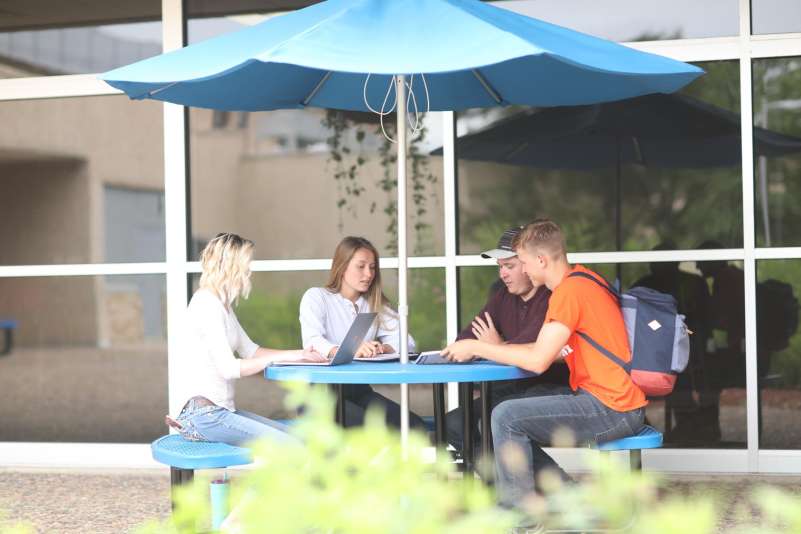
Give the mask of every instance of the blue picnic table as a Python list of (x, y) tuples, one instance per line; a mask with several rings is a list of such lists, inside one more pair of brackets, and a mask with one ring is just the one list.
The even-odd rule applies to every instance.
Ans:
[(281, 381), (299, 380), (313, 383), (333, 385), (337, 396), (337, 421), (344, 422), (344, 398), (342, 385), (347, 384), (434, 384), (435, 440), (438, 446), (445, 446), (444, 407), (444, 385), (449, 382), (460, 383), (460, 405), (464, 407), (463, 412), (465, 434), (463, 456), (466, 471), (471, 474), (474, 463), (473, 438), (474, 419), (473, 408), (473, 384), (478, 382), (481, 392), (481, 433), (483, 452), (491, 450), (489, 421), (491, 400), (488, 385), (492, 381), (521, 379), (537, 375), (515, 367), (489, 362), (476, 362), (464, 364), (419, 365), (414, 363), (405, 364), (385, 362), (355, 362), (347, 364), (330, 366), (271, 366), (266, 368), (264, 374), (267, 379)]

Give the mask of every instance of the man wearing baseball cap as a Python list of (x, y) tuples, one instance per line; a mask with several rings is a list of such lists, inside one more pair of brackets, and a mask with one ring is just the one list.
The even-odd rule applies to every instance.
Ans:
[[(457, 340), (476, 339), (495, 344), (513, 344), (532, 343), (536, 340), (544, 320), (551, 292), (544, 286), (535, 287), (522, 269), (522, 265), (513, 247), (513, 242), (522, 230), (523, 226), (513, 226), (506, 230), (500, 238), (496, 248), (482, 252), (481, 257), (495, 259), (498, 265), (500, 283), (496, 283), (484, 307), (468, 326), (457, 336)], [(544, 374), (535, 378), (491, 383), (491, 407), (510, 397), (524, 394), (525, 389), (535, 383), (546, 382), (567, 385), (568, 374), (565, 365), (554, 365)], [(461, 450), (463, 443), (463, 420), (461, 409), (457, 408), (446, 415), (447, 439), (457, 450)], [(474, 413), (480, 413), (480, 399), (475, 399)], [(474, 434), (477, 439), (476, 448), (481, 440), (477, 429)]]

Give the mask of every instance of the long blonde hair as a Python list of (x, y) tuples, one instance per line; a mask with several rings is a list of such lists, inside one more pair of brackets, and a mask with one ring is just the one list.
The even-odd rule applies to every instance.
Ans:
[(378, 250), (366, 239), (361, 237), (347, 236), (336, 247), (328, 280), (325, 288), (332, 293), (338, 293), (341, 289), (343, 277), (352, 258), (358, 250), (363, 249), (372, 253), (375, 259), (375, 274), (368, 289), (363, 296), (367, 300), (370, 310), (378, 313), (380, 318), (385, 312), (394, 312), (382, 290)]
[(250, 273), (250, 263), (253, 254), (254, 242), (232, 233), (220, 233), (208, 243), (202, 252), (200, 258), (202, 273), (199, 284), (199, 288), (211, 290), (222, 302), (228, 308), (237, 303), (240, 296), (247, 298), (251, 290)]

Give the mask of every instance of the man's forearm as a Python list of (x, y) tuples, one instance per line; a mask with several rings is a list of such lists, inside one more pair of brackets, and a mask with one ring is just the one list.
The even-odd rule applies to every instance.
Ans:
[(501, 363), (514, 366), (540, 374), (547, 370), (553, 360), (553, 356), (545, 354), (543, 350), (538, 350), (536, 343), (520, 344), (504, 344), (500, 345), (492, 344), (480, 341), (475, 341), (475, 355)]

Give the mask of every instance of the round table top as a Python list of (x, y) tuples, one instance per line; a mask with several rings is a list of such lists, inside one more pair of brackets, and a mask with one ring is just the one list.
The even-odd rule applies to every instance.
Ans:
[(413, 363), (403, 364), (395, 362), (354, 362), (348, 364), (332, 366), (270, 366), (265, 369), (265, 377), (272, 380), (283, 381), (301, 380), (311, 383), (344, 384), (399, 384), (465, 382), (482, 382), (518, 379), (536, 376), (536, 374), (516, 367), (489, 362), (462, 364), (418, 365)]

